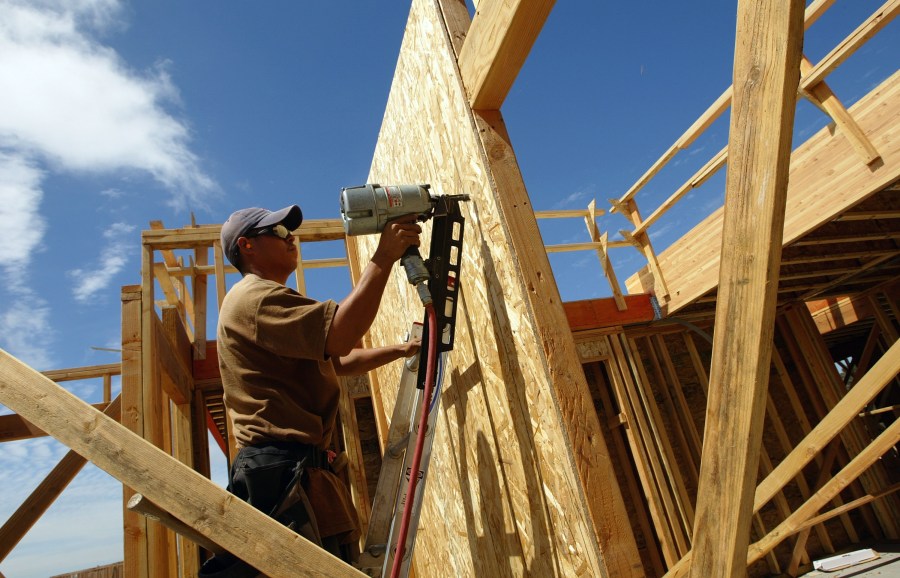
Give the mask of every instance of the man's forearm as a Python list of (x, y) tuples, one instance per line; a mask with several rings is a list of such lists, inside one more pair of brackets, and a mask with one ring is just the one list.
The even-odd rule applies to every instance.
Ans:
[(399, 344), (370, 349), (360, 348), (353, 349), (350, 353), (334, 360), (335, 371), (339, 375), (359, 375), (406, 356), (407, 349), (405, 344)]

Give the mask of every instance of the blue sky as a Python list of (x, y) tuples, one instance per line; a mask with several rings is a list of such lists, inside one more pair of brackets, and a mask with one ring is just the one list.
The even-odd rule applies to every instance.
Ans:
[[(140, 231), (157, 218), (172, 227), (187, 225), (192, 211), (199, 223), (221, 223), (234, 209), (254, 205), (276, 208), (298, 202), (308, 218), (336, 218), (340, 187), (365, 183), (408, 14), (408, 2), (355, 2), (115, 0), (0, 0), (0, 231), (0, 347), (40, 370), (115, 362), (119, 356), (93, 347), (120, 347), (120, 286), (140, 282)], [(620, 197), (731, 83), (736, 3), (707, 0), (685, 3), (575, 1), (558, 2), (502, 109), (532, 201), (537, 209), (584, 208), (593, 197), (606, 210), (608, 198)], [(122, 560), (119, 485), (89, 465), (0, 568), (9, 577), (42, 577)], [(0, 520), (5, 520), (67, 450), (47, 438), (1, 444)], [(827, 80), (848, 106), (897, 69), (900, 35), (894, 22)], [(688, 150), (683, 152), (638, 196), (644, 216), (727, 143), (727, 114)], [(815, 63), (882, 3), (869, 0), (841, 0), (807, 32), (805, 53)], [(565, 301), (609, 295), (595, 256), (588, 252), (550, 257)], [(659, 251), (722, 202), (724, 171), (692, 195), (690, 205), (650, 230)], [(588, 241), (581, 221), (541, 223), (546, 243)], [(310, 278), (309, 293), (318, 298), (342, 298), (349, 286), (344, 277), (324, 273)], [(800, 102), (794, 139), (800, 143), (828, 121), (808, 103)], [(611, 255), (621, 282), (644, 264), (634, 249), (618, 249)], [(86, 401), (100, 401), (101, 383), (83, 382), (67, 386)], [(626, 223), (613, 214), (599, 220), (612, 238)], [(225, 469), (219, 458), (213, 466), (220, 481)]]

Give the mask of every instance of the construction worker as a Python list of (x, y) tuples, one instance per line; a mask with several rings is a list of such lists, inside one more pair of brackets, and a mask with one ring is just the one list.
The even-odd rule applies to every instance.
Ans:
[[(376, 250), (355, 287), (341, 303), (313, 300), (284, 285), (297, 266), (297, 250), (291, 233), (302, 224), (302, 209), (295, 205), (273, 212), (256, 207), (235, 211), (221, 228), (221, 243), (226, 256), (244, 277), (226, 294), (218, 317), (217, 348), (225, 404), (239, 450), (230, 470), (228, 490), (348, 562), (353, 559), (359, 534), (357, 514), (344, 484), (330, 469), (330, 450), (340, 394), (337, 376), (359, 374), (418, 352), (419, 341), (372, 349), (355, 348), (375, 318), (392, 267), (409, 246), (418, 246), (420, 229), (413, 216), (398, 219), (385, 228)], [(200, 576), (257, 576), (252, 568), (230, 555), (214, 557), (204, 564)]]

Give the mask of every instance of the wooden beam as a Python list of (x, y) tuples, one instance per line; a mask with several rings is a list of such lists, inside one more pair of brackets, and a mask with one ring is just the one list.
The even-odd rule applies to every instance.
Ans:
[(227, 551), (208, 537), (203, 535), (148, 500), (140, 494), (134, 494), (128, 501), (127, 508), (132, 511), (137, 512), (162, 524), (180, 535), (185, 537), (214, 554), (221, 554)]
[(595, 218), (604, 215), (605, 211), (601, 209), (590, 208), (596, 204), (593, 199), (587, 209), (548, 210), (538, 211), (534, 212), (536, 218), (540, 219), (573, 218)]
[(823, 81), (826, 76), (841, 64), (860, 47), (889, 23), (900, 11), (900, 0), (889, 0), (879, 8), (863, 23), (824, 57), (801, 80), (800, 89), (805, 91)]
[[(598, 410), (601, 420), (605, 422), (612, 439), (611, 447), (615, 449), (616, 461), (623, 465), (631, 460), (624, 439), (629, 435), (628, 428), (620, 428), (625, 432), (615, 431), (621, 426), (626, 424), (623, 413), (615, 414), (615, 406), (610, 395), (613, 385), (610, 380), (612, 372), (618, 370), (611, 368), (612, 362), (607, 355), (605, 360), (585, 364), (585, 371), (602, 399), (602, 407)], [(645, 549), (652, 565), (653, 574), (658, 576), (664, 574), (664, 568), (655, 536), (655, 531), (648, 516), (648, 507), (636, 507), (637, 524), (645, 538)], [(644, 494), (638, 485), (634, 468), (624, 467), (620, 470), (626, 481), (626, 485), (632, 501), (639, 504), (645, 500)], [(608, 335), (597, 340), (602, 349), (609, 351), (610, 347)], [(601, 370), (601, 362), (607, 366), (606, 378)]]
[[(143, 436), (143, 425), (142, 398), (143, 393), (142, 350), (143, 346), (141, 336), (142, 319), (141, 304), (142, 289), (139, 285), (123, 287), (121, 295), (122, 307), (122, 326), (121, 330), (122, 358), (121, 398), (122, 402), (122, 425), (139, 436)], [(124, 575), (128, 578), (149, 578), (147, 545), (146, 540), (147, 522), (145, 518), (127, 510), (125, 506), (133, 493), (132, 489), (123, 486), (124, 559), (123, 564)]]
[[(208, 283), (207, 274), (195, 272), (192, 276), (192, 289), (194, 304), (194, 356), (202, 360), (206, 354)], [(208, 265), (209, 247), (198, 247), (193, 250), (197, 267), (204, 267)]]
[(836, 244), (844, 244), (854, 242), (870, 242), (880, 240), (896, 240), (900, 239), (900, 233), (877, 231), (871, 231), (861, 232), (854, 234), (842, 234), (815, 236), (806, 239), (798, 240), (790, 244), (791, 247), (814, 246), (818, 246)]
[[(140, 323), (141, 361), (140, 404), (137, 410), (141, 412), (143, 426), (142, 437), (158, 448), (165, 448), (166, 440), (169, 424), (163, 421), (167, 414), (168, 397), (164, 397), (159, 365), (156, 320), (154, 301), (155, 286), (154, 249), (150, 246), (145, 244), (142, 248), (142, 279), (140, 309), (141, 319)], [(168, 532), (166, 528), (154, 522), (146, 524), (146, 532), (143, 538), (146, 542), (147, 554), (147, 572), (149, 577), (168, 574), (170, 552)]]
[(822, 514), (809, 519), (795, 528), (795, 531), (804, 531), (814, 526), (853, 510), (871, 502), (891, 494), (900, 490), (900, 483), (896, 483), (881, 491), (874, 494), (868, 494), (862, 497), (842, 505)]
[[(623, 237), (634, 245), (636, 249), (642, 253), (648, 262), (648, 266), (653, 275), (654, 281), (652, 293), (661, 301), (667, 301), (669, 297), (669, 291), (650, 238), (649, 234), (645, 231), (633, 234), (629, 231), (619, 231)], [(616, 211), (626, 217), (636, 227), (643, 221), (636, 202), (632, 199), (621, 205), (616, 205)]]
[(621, 291), (620, 285), (608, 255), (608, 232), (604, 232), (601, 236), (596, 221), (596, 217), (603, 214), (602, 210), (598, 212), (595, 201), (592, 199), (588, 206), (587, 214), (583, 218), (592, 241), (601, 243), (596, 250), (602, 269), (611, 289), (618, 311), (626, 310), (626, 303)]
[[(192, 397), (193, 381), (189, 368), (176, 346), (172, 343), (163, 326), (163, 322), (154, 314), (152, 315), (157, 360), (159, 368), (168, 376), (169, 380), (163, 380), (164, 390), (170, 399), (177, 404), (189, 403)], [(177, 313), (176, 308), (170, 308), (173, 312)]]
[(835, 297), (807, 302), (806, 305), (820, 333), (825, 334), (837, 329), (845, 327), (862, 319), (869, 318), (872, 314), (868, 299), (855, 296), (845, 296), (843, 297)]
[(346, 475), (350, 492), (358, 514), (361, 531), (364, 535), (368, 526), (371, 513), (371, 501), (367, 486), (362, 446), (360, 440), (359, 424), (357, 418), (355, 402), (350, 396), (348, 378), (339, 378), (340, 384), (339, 412), (344, 451), (348, 461)]
[[(640, 189), (648, 183), (675, 155), (678, 151), (683, 150), (690, 146), (694, 141), (701, 134), (727, 110), (731, 104), (733, 87), (729, 86), (709, 107), (644, 174), (619, 200), (610, 200), (612, 205), (623, 204), (634, 197)], [(836, 0), (815, 0), (806, 9), (804, 19), (804, 27), (809, 28)]]
[(556, 0), (483, 0), (469, 27), (467, 36), (458, 59), (459, 70), (472, 108), (478, 110), (499, 110), (541, 30), (545, 21), (554, 5)]
[[(182, 314), (187, 332), (193, 343), (194, 336), (192, 327), (195, 323), (194, 312), (194, 301), (189, 292), (185, 276), (175, 277), (175, 283), (179, 289), (179, 293), (182, 297), (179, 303), (179, 310)], [(177, 263), (178, 268), (184, 270), (183, 263), (183, 258), (179, 255)], [(190, 271), (186, 274), (189, 275)]]
[(121, 374), (121, 363), (106, 364), (73, 368), (50, 370), (44, 371), (41, 373), (54, 381), (59, 382), (88, 379)]
[(217, 307), (217, 311), (220, 310), (226, 293), (226, 282), (225, 278), (226, 272), (225, 259), (220, 240), (213, 243), (214, 268), (216, 287)]
[(171, 306), (177, 306), (180, 300), (178, 291), (176, 289), (165, 262), (154, 263), (156, 279), (159, 283), (162, 290), (166, 298), (166, 303)]
[[(838, 406), (842, 398), (848, 395), (846, 386), (835, 368), (835, 363), (823, 339), (816, 328), (806, 309), (799, 307), (790, 307), (784, 313), (810, 371), (814, 377), (814, 382), (828, 408)], [(889, 538), (897, 538), (900, 534), (897, 523), (900, 518), (900, 503), (892, 498), (887, 500), (875, 502), (873, 506), (881, 527)], [(872, 438), (871, 434), (858, 419), (850, 422), (841, 435), (847, 454), (851, 457), (862, 451)], [(862, 474), (860, 481), (867, 492), (874, 492), (888, 485), (891, 481), (891, 476), (883, 464), (879, 462)]]
[(724, 237), (732, 240), (723, 246), (706, 423), (694, 531), (692, 577), (734, 576), (744, 574), (753, 503), (752, 498), (758, 467), (766, 391), (769, 375), (792, 135), (803, 33), (804, 1), (739, 0), (734, 65), (734, 92), (730, 130)]
[(671, 520), (675, 508), (665, 483), (661, 483), (663, 469), (655, 446), (650, 439), (651, 427), (645, 410), (636, 392), (635, 375), (627, 353), (627, 340), (624, 335), (614, 335), (609, 338), (610, 347), (613, 353), (608, 364), (611, 383), (620, 410), (625, 419), (626, 433), (638, 473), (643, 486), (647, 492), (646, 500), (657, 532), (663, 556), (668, 566), (674, 563), (681, 555), (687, 544), (684, 530)]
[(669, 521), (675, 532), (676, 537), (681, 539), (679, 546), (681, 554), (686, 553), (690, 546), (692, 532), (691, 528), (695, 514), (693, 505), (687, 494), (682, 471), (678, 466), (672, 446), (649, 381), (642, 357), (635, 338), (623, 336), (623, 345), (634, 373), (634, 389), (632, 393), (634, 401), (645, 413), (648, 427), (644, 434), (647, 443), (657, 455), (660, 467), (657, 477), (657, 482), (671, 501)]
[(590, 250), (604, 250), (604, 248), (617, 247), (617, 248), (634, 247), (634, 243), (626, 241), (614, 241), (605, 243), (601, 241), (590, 241), (592, 242), (570, 243), (565, 243), (550, 245), (546, 245), (545, 249), (548, 254), (555, 253)]
[[(28, 531), (40, 518), (81, 470), (87, 461), (75, 452), (70, 450), (50, 472), (0, 528), (0, 561), (4, 560), (7, 555), (11, 552)], [(121, 408), (120, 397), (117, 397), (113, 402), (109, 404), (104, 413), (114, 420), (119, 420)]]
[(731, 106), (732, 87), (728, 87), (710, 106), (679, 138), (639, 179), (619, 200), (610, 199), (612, 206), (623, 205), (633, 198), (676, 154), (680, 150), (685, 149)]
[[(0, 443), (5, 442), (43, 437), (47, 435), (44, 431), (30, 423), (28, 420), (16, 414), (0, 415)], [(99, 411), (105, 411), (109, 404), (108, 402), (91, 405)]]
[(765, 537), (749, 547), (746, 563), (749, 565), (766, 554), (788, 537), (806, 527), (806, 522), (811, 518), (826, 504), (864, 472), (900, 441), (900, 420), (895, 420), (883, 432), (836, 475), (831, 479), (787, 519)]
[(866, 221), (886, 219), (900, 219), (900, 210), (887, 210), (861, 211), (854, 211), (848, 212), (836, 219), (836, 221)]
[(820, 295), (830, 288), (839, 286), (847, 280), (859, 275), (862, 272), (872, 269), (885, 262), (889, 261), (895, 257), (895, 255), (885, 255), (870, 260), (862, 264), (853, 272), (846, 273), (835, 279), (824, 282), (819, 284), (807, 291), (801, 296), (800, 301), (804, 302), (812, 298)]
[[(900, 373), (900, 341), (897, 341), (881, 358), (819, 423), (805, 437), (756, 488), (753, 505), (753, 511), (758, 511), (767, 503), (788, 483), (802, 472), (803, 468), (813, 460), (859, 413), (884, 387)], [(670, 578), (684, 577), (691, 566), (692, 553), (684, 558), (665, 575)]]
[(563, 426), (587, 502), (588, 514), (593, 523), (601, 553), (608, 572), (618, 576), (628, 576), (636, 572), (637, 549), (596, 413), (583, 410), (590, 405), (590, 395), (584, 374), (574, 348), (555, 349), (549, 344), (573, 341), (566, 324), (566, 318), (546, 254), (543, 250), (537, 225), (502, 116), (496, 111), (482, 111), (474, 115), (485, 148), (491, 161), (489, 168), (497, 185), (495, 202), (502, 212), (503, 220), (509, 231), (509, 241), (518, 261), (518, 272), (524, 285), (530, 289), (523, 292), (537, 331), (542, 335), (544, 369), (563, 418)]
[(307, 295), (307, 291), (306, 286), (304, 270), (304, 263), (302, 255), (302, 246), (299, 240), (295, 238), (294, 242), (297, 253), (297, 262), (295, 270), (295, 278), (298, 292), (303, 295)]
[[(871, 142), (831, 89), (825, 82), (821, 81), (817, 84), (809, 86), (804, 94), (817, 106), (832, 118), (836, 125), (846, 136), (865, 164), (869, 165), (881, 158), (880, 155)], [(805, 75), (809, 74), (813, 67), (812, 63), (804, 56), (801, 62), (801, 72)]]
[[(788, 265), (818, 263), (830, 263), (838, 259), (842, 260), (859, 259), (886, 254), (891, 254), (895, 253), (896, 249), (884, 249), (879, 251), (872, 250), (866, 251), (862, 251), (840, 252), (839, 256), (830, 251), (827, 255), (811, 255), (795, 254), (791, 256), (783, 255), (782, 265)], [(841, 218), (836, 219), (841, 221)]]
[(626, 307), (624, 310), (620, 310), (613, 299), (609, 298), (564, 302), (563, 306), (569, 327), (573, 332), (638, 323), (645, 323), (655, 319), (656, 315), (650, 295), (643, 294), (641, 295), (627, 295), (623, 296)]
[[(172, 382), (171, 389), (175, 389), (175, 381), (183, 381), (182, 385), (178, 386), (181, 402), (171, 395), (170, 425), (172, 442), (171, 455), (196, 471), (208, 470), (208, 453), (201, 453), (207, 460), (207, 464), (198, 469), (194, 454), (195, 442), (193, 435), (198, 429), (194, 427), (192, 406), (195, 398), (193, 379), (190, 372), (192, 357), (191, 341), (186, 332), (177, 308), (167, 307), (162, 310), (162, 318), (160, 325), (162, 333), (158, 338), (170, 346), (171, 354), (175, 359), (176, 366), (171, 368), (171, 361), (168, 368), (178, 372), (179, 376), (169, 376), (162, 383)], [(187, 578), (193, 575), (193, 571), (201, 566), (198, 543), (182, 533), (178, 533), (175, 537), (177, 557), (178, 565), (181, 569), (181, 576)], [(205, 444), (207, 438), (204, 427), (199, 430), (203, 432), (202, 439), (196, 442)], [(205, 427), (205, 415), (202, 422)]]
[[(647, 339), (655, 342), (662, 362), (661, 370), (665, 368), (667, 379), (661, 380), (661, 384), (667, 384), (665, 388), (670, 393), (669, 397), (674, 398), (670, 410), (676, 423), (683, 423), (686, 434), (685, 446), (690, 467), (694, 470), (694, 463), (699, 463), (702, 446), (702, 437), (696, 426), (677, 370), (669, 351), (669, 347), (661, 333)], [(693, 479), (697, 480), (696, 472)]]
[[(438, 0), (439, 6), (443, 20), (447, 23), (447, 29), (450, 34), (450, 40), (454, 54), (458, 57), (465, 42), (469, 27), (471, 24), (471, 17), (466, 4), (466, 0)], [(476, 11), (481, 2), (475, 1), (471, 1)]]
[(710, 178), (718, 172), (722, 167), (726, 165), (728, 156), (728, 148), (727, 146), (722, 149), (681, 186), (649, 216), (636, 225), (631, 234), (635, 236), (647, 231), (648, 227), (655, 222), (682, 198), (688, 193), (704, 184)]
[[(784, 242), (786, 246), (801, 240), (815, 229), (896, 181), (900, 175), (900, 124), (890, 121), (900, 108), (900, 71), (852, 105), (850, 112), (883, 156), (884, 166), (876, 163), (869, 167), (859, 161), (848, 140), (825, 128), (795, 150), (792, 156), (789, 192), (784, 231)], [(671, 302), (661, 303), (665, 314), (673, 315), (715, 287), (719, 275), (723, 214), (721, 208), (659, 255), (659, 262), (672, 294)], [(646, 268), (625, 283), (631, 293), (652, 291), (653, 282), (652, 271)]]
[[(142, 235), (142, 243), (158, 250), (164, 251), (174, 249), (181, 249), (212, 246), (215, 241), (220, 239), (221, 225), (203, 225), (203, 226), (174, 229), (161, 229), (143, 230)], [(294, 231), (293, 235), (303, 242), (310, 241), (340, 240), (346, 237), (341, 219), (315, 220), (310, 219), (303, 222), (300, 228)], [(174, 266), (167, 262), (167, 266)]]
[(21, 414), (108, 473), (134, 489), (187, 525), (254, 566), (264, 574), (273, 578), (289, 578), (304, 576), (365, 577), (361, 574), (274, 520), (147, 442), (112, 419), (100, 413), (7, 353), (0, 350), (0, 402)]

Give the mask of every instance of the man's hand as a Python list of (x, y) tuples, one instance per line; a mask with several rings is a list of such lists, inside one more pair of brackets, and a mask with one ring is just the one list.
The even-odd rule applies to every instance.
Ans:
[(378, 246), (373, 256), (372, 261), (386, 267), (392, 266), (394, 262), (400, 259), (409, 247), (421, 245), (419, 235), (422, 229), (416, 222), (417, 215), (408, 215), (389, 222), (381, 233)]
[(420, 350), (421, 346), (421, 338), (413, 338), (403, 343), (399, 344), (400, 349), (403, 356), (407, 358), (411, 357), (416, 354)]

